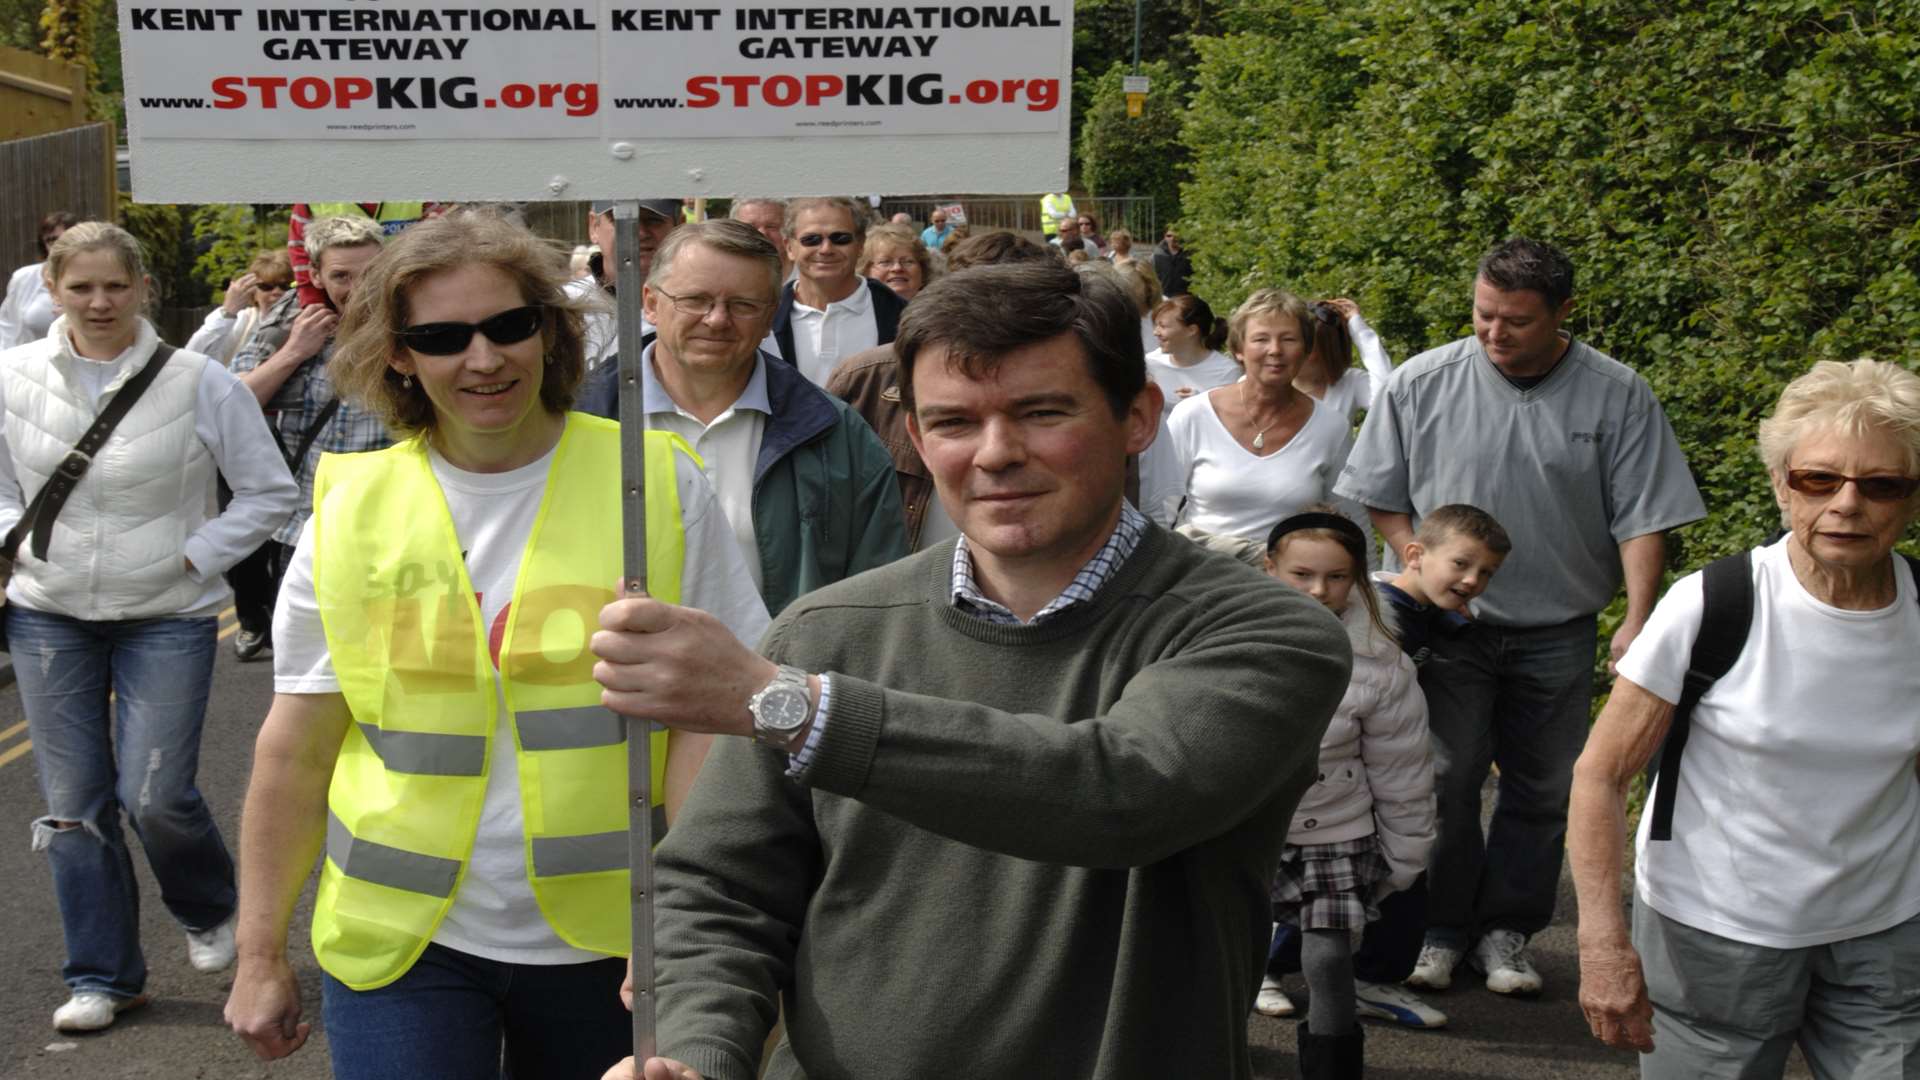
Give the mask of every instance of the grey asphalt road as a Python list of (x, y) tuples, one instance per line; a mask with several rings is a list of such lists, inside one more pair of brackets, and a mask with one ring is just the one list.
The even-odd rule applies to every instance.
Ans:
[[(135, 859), (143, 881), (142, 925), (155, 1004), (124, 1016), (109, 1032), (87, 1036), (62, 1036), (51, 1029), (50, 1014), (66, 997), (58, 973), (64, 952), (46, 861), (29, 849), (29, 824), (43, 812), (16, 689), (0, 691), (0, 864), (0, 972), (0, 1078), (84, 1078), (88, 1080), (321, 1080), (329, 1075), (326, 1038), (318, 1019), (318, 972), (306, 937), (312, 904), (310, 885), (295, 916), (292, 954), (315, 1033), (305, 1048), (287, 1060), (262, 1064), (225, 1028), (220, 1018), (230, 979), (194, 972), (186, 963), (183, 933), (165, 912), (142, 858)], [(1453, 1017), (1447, 1031), (1420, 1033), (1368, 1024), (1368, 1073), (1377, 1080), (1533, 1080), (1537, 1078), (1624, 1080), (1638, 1075), (1632, 1055), (1608, 1050), (1591, 1039), (1576, 1007), (1571, 889), (1563, 887), (1560, 920), (1536, 941), (1536, 961), (1547, 981), (1546, 993), (1534, 1001), (1513, 1001), (1488, 993), (1469, 976), (1433, 1000)], [(237, 848), (238, 820), (254, 738), (271, 696), (270, 664), (237, 664), (224, 639), (204, 739), (200, 782), (231, 845)], [(1265, 1080), (1294, 1077), (1294, 1023), (1255, 1016), (1249, 1032), (1257, 1075)]]

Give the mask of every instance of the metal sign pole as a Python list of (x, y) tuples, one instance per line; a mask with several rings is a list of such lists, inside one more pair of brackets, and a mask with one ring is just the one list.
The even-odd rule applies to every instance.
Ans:
[[(642, 596), (647, 589), (645, 475), (644, 459), (646, 423), (641, 374), (642, 275), (635, 256), (639, 248), (637, 201), (616, 202), (614, 212), (618, 261), (616, 291), (622, 464), (623, 576), (626, 596)], [(631, 911), (632, 1031), (636, 1068), (656, 1054), (653, 844), (651, 722), (628, 717), (629, 858), (632, 893)]]

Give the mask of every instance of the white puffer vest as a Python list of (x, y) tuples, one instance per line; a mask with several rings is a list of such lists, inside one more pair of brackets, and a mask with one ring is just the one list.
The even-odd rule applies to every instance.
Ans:
[[(198, 388), (209, 359), (197, 353), (177, 351), (101, 450), (55, 520), (45, 561), (33, 558), (30, 538), (23, 538), (7, 593), (9, 602), (82, 620), (103, 621), (179, 615), (204, 592), (185, 572), (185, 540), (217, 513), (214, 460), (195, 428)], [(45, 338), (0, 354), (0, 377), (6, 380), (4, 435), (26, 503), (40, 490), (101, 411), (74, 377), (77, 365), (88, 363), (68, 350), (63, 316)], [(100, 401), (101, 406), (147, 363), (160, 339), (143, 318), (134, 347)]]

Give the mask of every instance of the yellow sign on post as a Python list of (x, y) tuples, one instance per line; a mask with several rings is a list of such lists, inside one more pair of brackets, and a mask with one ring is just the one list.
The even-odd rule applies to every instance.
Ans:
[(1140, 118), (1143, 113), (1144, 101), (1150, 87), (1150, 81), (1147, 76), (1137, 75), (1123, 76), (1123, 90), (1127, 99), (1127, 114), (1129, 118)]

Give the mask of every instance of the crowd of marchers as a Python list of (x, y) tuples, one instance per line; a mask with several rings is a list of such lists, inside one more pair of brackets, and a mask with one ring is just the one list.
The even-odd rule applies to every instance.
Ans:
[[(1354, 301), (1259, 287), (1223, 318), (1199, 295), (1176, 227), (1146, 250), (1050, 193), (1038, 234), (969, 230), (962, 204), (875, 224), (864, 200), (736, 199), (727, 219), (698, 220), (678, 198), (594, 204), (574, 258), (497, 207), (418, 202), (296, 204), (286, 250), (261, 251), (186, 343), (166, 344), (143, 313), (152, 291), (139, 242), (117, 226), (52, 212), (0, 308), (0, 550), (4, 619), (46, 809), (30, 839), (47, 856), (67, 947), (59, 1031), (100, 1031), (148, 1001), (130, 827), (201, 972), (234, 971), (225, 1020), (264, 1060), (298, 1051), (313, 1024), (287, 953), (297, 897), (319, 867), (311, 932), (333, 1074), (341, 1078), (1251, 1077), (1248, 1015), (1296, 1016), (1301, 1077), (1361, 1077), (1367, 1019), (1411, 1029), (1445, 1028), (1444, 994), (1468, 974), (1502, 996), (1541, 992), (1528, 941), (1551, 923), (1565, 862), (1578, 891), (1580, 1003), (1594, 1035), (1659, 1079), (1781, 1075), (1796, 1046), (1819, 1077), (1905, 1077), (1920, 1063), (1920, 563), (1895, 549), (1920, 512), (1920, 376), (1895, 362), (1819, 362), (1787, 387), (1755, 434), (1784, 530), (1772, 541), (1664, 584), (1668, 533), (1706, 515), (1682, 447), (1645, 379), (1571, 333), (1576, 268), (1548, 242), (1499, 239), (1460, 277), (1472, 334), (1396, 364)], [(259, 730), (237, 847), (231, 849), (193, 782), (224, 608), (232, 604), (240, 660), (272, 660), (275, 699)], [(657, 913), (650, 972), (629, 963), (628, 721), (650, 729)], [(645, 590), (623, 587), (622, 508), (636, 495), (646, 534)], [(1630, 780), (1656, 768), (1622, 904)], [(637, 996), (657, 1014), (657, 1056), (635, 1063), (628, 1012)], [(1604, 655), (1614, 683), (1595, 721), (1593, 666)], [(637, 264), (640, 296), (616, 298), (622, 258)], [(1603, 644), (1599, 615), (1625, 591), (1625, 614)], [(641, 414), (621, 414), (623, 373), (635, 377)], [(622, 373), (621, 335), (639, 336), (638, 368)]]

